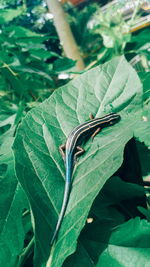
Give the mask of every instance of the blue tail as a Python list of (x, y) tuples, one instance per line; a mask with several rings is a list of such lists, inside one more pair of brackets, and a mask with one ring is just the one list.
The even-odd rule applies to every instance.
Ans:
[(68, 203), (69, 198), (71, 189), (71, 183), (72, 169), (73, 165), (72, 167), (72, 162), (71, 158), (70, 158), (66, 156), (66, 179), (64, 193), (63, 201), (60, 213), (55, 230), (55, 231), (51, 240), (51, 246), (52, 246), (56, 238), (58, 233), (63, 219), (65, 214)]

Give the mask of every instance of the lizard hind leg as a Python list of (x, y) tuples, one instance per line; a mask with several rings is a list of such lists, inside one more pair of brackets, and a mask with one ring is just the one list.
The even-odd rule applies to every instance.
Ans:
[(66, 144), (63, 144), (59, 146), (59, 151), (65, 163), (65, 154), (66, 148)]
[(82, 147), (78, 146), (77, 145), (76, 150), (77, 150), (75, 154), (74, 155), (74, 161), (76, 164), (77, 160), (77, 157), (83, 154), (85, 151)]

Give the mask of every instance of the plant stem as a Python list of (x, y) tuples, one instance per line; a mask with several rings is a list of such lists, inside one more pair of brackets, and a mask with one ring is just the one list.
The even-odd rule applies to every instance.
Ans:
[(24, 264), (26, 260), (31, 254), (33, 250), (34, 246), (34, 237), (33, 237), (27, 246), (23, 251), (21, 255), (20, 253), (18, 264), (17, 267), (22, 267)]
[(54, 22), (60, 41), (61, 44), (64, 50), (66, 56), (71, 59), (77, 61), (75, 71), (80, 71), (84, 69), (84, 63), (81, 56), (80, 55), (79, 49), (77, 45), (74, 37), (71, 30), (70, 26), (67, 21), (66, 19), (66, 15), (62, 7), (61, 3), (57, 0), (47, 0), (47, 4), (50, 11), (53, 14), (54, 18)]

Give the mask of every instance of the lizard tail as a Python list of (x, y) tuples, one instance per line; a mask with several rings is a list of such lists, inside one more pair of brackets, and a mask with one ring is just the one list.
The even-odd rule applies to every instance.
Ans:
[(63, 200), (62, 206), (59, 217), (57, 223), (54, 234), (53, 234), (50, 244), (52, 246), (56, 238), (62, 222), (67, 206), (70, 194), (71, 188), (71, 183), (70, 181), (66, 181)]

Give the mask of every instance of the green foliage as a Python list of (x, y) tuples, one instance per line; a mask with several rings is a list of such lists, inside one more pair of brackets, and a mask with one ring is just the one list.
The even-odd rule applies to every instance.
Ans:
[[(95, 29), (97, 33), (101, 34), (101, 35), (103, 39), (103, 43), (106, 48), (110, 48), (114, 49), (114, 52), (116, 55), (123, 52), (123, 50), (126, 44), (130, 39), (129, 29), (130, 30), (128, 23), (126, 22), (125, 21), (122, 16), (121, 13), (118, 13), (118, 9), (114, 8), (111, 8), (111, 9), (105, 12), (102, 12), (101, 10), (97, 12), (96, 17), (95, 25)], [(112, 17), (112, 13), (113, 11), (113, 15)]]
[(1, 25), (5, 23), (7, 23), (11, 21), (18, 16), (22, 14), (23, 10), (22, 8), (18, 8), (16, 9), (0, 9), (0, 23)]
[[(142, 91), (140, 81), (135, 72), (124, 58), (115, 58), (112, 61), (97, 67), (81, 75), (52, 94), (50, 98), (45, 101), (38, 107), (30, 112), (22, 122), (18, 130), (17, 136), (15, 140), (14, 149), (16, 160), (16, 170), (18, 178), (26, 193), (30, 202), (34, 219), (35, 247), (35, 266), (47, 266), (52, 259), (51, 266), (61, 266), (67, 256), (75, 251), (77, 239), (84, 225), (92, 204), (95, 198), (108, 178), (121, 166), (123, 159), (123, 151), (126, 144), (132, 137), (139, 124), (141, 114), (142, 102)], [(115, 110), (121, 114), (121, 121), (116, 125), (103, 130), (95, 139), (93, 143), (89, 140), (85, 146), (86, 153), (79, 160), (75, 167), (73, 178), (73, 185), (68, 206), (56, 244), (53, 248), (49, 260), (48, 259), (50, 251), (50, 240), (56, 224), (60, 209), (63, 195), (65, 170), (58, 149), (59, 145), (65, 142), (66, 138), (73, 127), (88, 119), (88, 114), (91, 112), (98, 117)], [(131, 190), (131, 196), (134, 194)]]
[[(48, 34), (39, 33), (20, 25), (17, 17), (22, 18), (24, 15), (23, 11), (25, 11), (24, 6), (21, 6), (16, 9), (0, 9), (0, 15), (1, 19), (0, 22), (1, 26), (0, 37), (0, 94), (2, 102), (11, 100), (13, 103), (18, 105), (20, 101), (24, 101), (24, 109), (29, 108), (49, 96), (59, 84), (58, 75), (61, 71), (67, 71), (75, 65), (75, 62), (70, 59), (65, 59), (56, 52), (47, 50), (46, 44), (49, 40), (57, 38), (55, 36), (51, 36)], [(10, 25), (12, 21), (14, 25)], [(63, 70), (61, 67), (63, 64)]]
[[(78, 44), (80, 45), (84, 60), (87, 65), (95, 63), (96, 64), (104, 63), (109, 60), (115, 56), (125, 54), (128, 60), (131, 60), (135, 55), (139, 54), (145, 57), (146, 62), (148, 60), (149, 38), (149, 28), (134, 34), (132, 34), (132, 28), (134, 28), (140, 17), (138, 14), (138, 10), (132, 15), (131, 19), (127, 20), (125, 19), (120, 11), (123, 6), (122, 2), (118, 2), (108, 8), (101, 8), (97, 5), (88, 5), (82, 9), (75, 8), (71, 8), (67, 6), (66, 9), (69, 13), (68, 20), (70, 23), (75, 37)], [(78, 20), (75, 18), (78, 17)]]
[[(88, 220), (80, 236), (76, 252), (68, 258), (63, 265), (63, 267), (72, 266), (84, 266), (85, 263), (87, 267), (88, 266), (97, 266), (101, 260), (101, 264), (105, 264), (107, 259), (107, 264), (108, 266), (114, 263), (119, 266), (120, 260), (116, 257), (121, 255), (119, 252), (119, 245), (121, 250), (126, 247), (130, 247), (131, 242), (134, 243), (137, 248), (136, 239), (141, 243), (143, 238), (142, 233), (138, 233), (137, 229), (139, 229), (142, 222), (139, 217), (136, 217), (135, 222), (133, 219), (125, 223), (126, 217), (129, 213), (131, 218), (135, 216), (135, 211), (130, 209), (131, 203), (135, 202), (136, 198), (143, 198), (144, 194), (144, 190), (141, 186), (130, 183), (123, 182), (119, 177), (113, 176), (108, 180), (95, 200), (91, 209), (89, 217), (93, 220), (91, 224)], [(113, 260), (109, 254), (109, 250), (113, 248), (115, 252), (115, 246), (119, 254), (114, 256)], [(138, 257), (138, 251), (137, 249), (134, 256)], [(149, 225), (145, 220), (145, 224), (147, 224), (147, 232)], [(128, 206), (125, 205), (129, 202)], [(135, 266), (133, 263), (131, 266)], [(125, 261), (127, 261), (125, 256)], [(107, 258), (104, 257), (107, 255)], [(141, 260), (144, 262), (144, 259)], [(148, 249), (148, 243), (147, 246)]]
[[(94, 4), (87, 6), (83, 9), (81, 11), (75, 8), (69, 9), (67, 10), (69, 14), (68, 16), (68, 20), (71, 26), (73, 33), (78, 44), (79, 45), (83, 55), (84, 60), (87, 64), (92, 61), (96, 59), (97, 53), (102, 44), (102, 37), (94, 31), (90, 25), (90, 24), (93, 20), (93, 18), (98, 8), (98, 6)], [(76, 19), (78, 16), (78, 20)]]
[(139, 72), (138, 74), (143, 84), (143, 89), (144, 93), (143, 95), (143, 99), (145, 103), (148, 103), (150, 99), (150, 72)]
[[(107, 266), (146, 266), (149, 262), (149, 228), (150, 212), (145, 203), (145, 192), (142, 182), (142, 178), (147, 180), (150, 176), (149, 158), (150, 133), (149, 112), (150, 95), (149, 80), (149, 28), (134, 34), (130, 33), (126, 34), (134, 21), (126, 21), (112, 9), (105, 14), (100, 11), (98, 5), (90, 5), (82, 9), (66, 5), (66, 10), (69, 14), (68, 19), (87, 66), (99, 65), (77, 77), (66, 85), (56, 90), (60, 85), (64, 85), (68, 80), (59, 80), (59, 74), (64, 73), (70, 74), (76, 62), (64, 57), (52, 20), (48, 20), (46, 16), (47, 10), (42, 0), (34, 1), (2, 0), (0, 6), (0, 146), (0, 189), (1, 193), (0, 202), (1, 211), (0, 226), (0, 266), (17, 267), (32, 266), (32, 257), (36, 267)], [(108, 127), (95, 137), (93, 142), (89, 139), (84, 146), (86, 153), (80, 157), (74, 168), (73, 177), (73, 184), (68, 207), (55, 245), (51, 249), (50, 244), (62, 203), (65, 179), (65, 167), (58, 150), (59, 145), (65, 142), (68, 135), (73, 127), (87, 120), (90, 113), (98, 117), (113, 111), (118, 112), (121, 116), (121, 121), (112, 127)], [(113, 58), (124, 53), (128, 61), (132, 60), (132, 64), (139, 74), (139, 79), (136, 73), (123, 57)], [(26, 114), (33, 107), (37, 107)], [(139, 141), (134, 141), (133, 136)]]
[(150, 249), (149, 245), (150, 237), (149, 232), (150, 224), (145, 220), (141, 220), (138, 218), (129, 221), (114, 229), (114, 231), (111, 236), (109, 240), (109, 243), (107, 247), (100, 256), (98, 262), (97, 267), (102, 266), (102, 267), (111, 264), (111, 266), (118, 267), (124, 266), (125, 267), (130, 266), (134, 266), (138, 264), (140, 266), (146, 266), (150, 259), (150, 253), (149, 255)]
[[(1, 48), (1, 79), (3, 82), (7, 81), (5, 91), (11, 94), (15, 92), (15, 96), (19, 97), (18, 101), (23, 98), (29, 101), (34, 98), (36, 99), (38, 97), (37, 90), (47, 89), (50, 94), (54, 87), (54, 83), (52, 71), (52, 67), (43, 61), (52, 56), (50, 52), (46, 51), (43, 41), (48, 39), (48, 36), (44, 36), (33, 32), (28, 29), (22, 27), (16, 26), (17, 27), (8, 26), (4, 28), (0, 36)], [(34, 87), (33, 86), (34, 82), (35, 78), (37, 81)], [(30, 94), (31, 88), (33, 88), (31, 97)]]
[(139, 122), (138, 128), (135, 131), (135, 135), (140, 141), (145, 143), (145, 145), (149, 147), (150, 145), (150, 137), (149, 132), (150, 128), (149, 128), (150, 112), (150, 102), (148, 105), (147, 104), (143, 110), (143, 113)]
[[(23, 211), (28, 208), (27, 200), (25, 194), (16, 177), (14, 166), (14, 159), (11, 148), (13, 141), (14, 137), (8, 137), (3, 143), (0, 149), (1, 160), (0, 169), (0, 175), (1, 183), (0, 190), (1, 194), (0, 201), (1, 212), (0, 229), (0, 262), (4, 267), (8, 262), (10, 266), (15, 266), (18, 261), (18, 255), (21, 253), (24, 246), (24, 242), (25, 234), (23, 226), (22, 215)], [(9, 116), (9, 121), (11, 120)]]
[[(46, 97), (50, 95), (59, 84), (56, 84), (56, 80), (57, 74), (60, 70), (60, 66), (55, 65), (55, 70), (53, 67), (53, 63), (56, 59), (63, 60), (63, 57), (54, 51), (48, 51), (45, 44), (51, 37), (47, 34), (38, 33), (18, 24), (17, 19), (23, 17), (25, 11), (23, 6), (14, 9), (10, 8), (0, 9), (0, 95), (0, 105), (1, 109), (0, 116), (0, 157), (1, 161), (0, 166), (0, 172), (1, 180), (0, 184), (1, 192), (0, 205), (1, 209), (0, 232), (0, 265), (17, 266), (18, 262), (21, 264), (23, 256), (24, 242), (28, 243), (32, 236), (32, 230), (30, 216), (23, 216), (23, 213), (28, 207), (26, 196), (21, 186), (16, 177), (14, 166), (14, 156), (12, 152), (12, 146), (18, 125), (28, 110)], [(67, 67), (63, 66), (65, 70), (69, 68), (72, 61), (70, 60)], [(46, 62), (50, 59), (51, 63)], [(15, 5), (15, 1), (11, 6)], [(75, 64), (73, 63), (71, 67)]]

